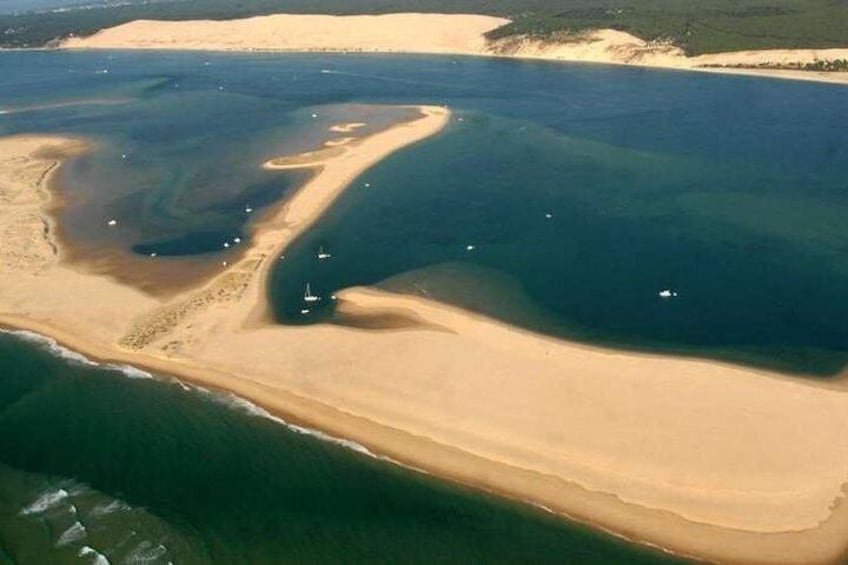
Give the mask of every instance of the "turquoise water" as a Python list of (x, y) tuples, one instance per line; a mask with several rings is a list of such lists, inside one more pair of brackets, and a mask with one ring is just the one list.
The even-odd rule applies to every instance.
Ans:
[[(831, 85), (608, 67), (432, 57), (103, 53), (8, 53), (0, 57), (0, 108), (22, 108), (73, 101), (81, 104), (0, 115), (0, 133), (51, 131), (82, 134), (98, 142), (95, 151), (67, 166), (64, 177), (68, 204), (61, 215), (66, 237), (89, 259), (158, 255), (156, 266), (205, 263), (216, 269), (248, 237), (250, 219), (304, 181), (305, 176), (263, 171), (258, 165), (269, 157), (312, 148), (326, 138), (328, 125), (362, 116), (375, 127), (400, 119), (405, 111), (360, 104), (449, 104), (456, 116), (443, 134), (396, 154), (367, 172), (279, 264), (271, 291), (278, 318), (285, 323), (310, 323), (331, 318), (332, 302), (305, 319), (300, 313), (305, 282), (326, 298), (338, 289), (363, 284), (423, 293), (540, 331), (589, 342), (729, 359), (811, 375), (833, 374), (847, 362), (848, 229), (842, 219), (848, 207), (846, 184), (848, 89)], [(114, 275), (142, 279), (152, 263), (136, 262), (115, 267)], [(334, 257), (319, 263), (314, 253), (323, 244)], [(657, 296), (665, 288), (679, 293), (671, 300)], [(108, 229), (107, 220), (118, 219), (120, 229)]]
[(562, 521), (540, 511), (448, 484), (287, 428), (237, 400), (132, 372), (133, 379), (117, 368), (98, 367), (50, 354), (45, 347), (0, 333), (0, 563), (35, 564), (95, 563), (98, 553), (113, 563), (614, 563), (652, 564), (673, 563), (672, 559)]

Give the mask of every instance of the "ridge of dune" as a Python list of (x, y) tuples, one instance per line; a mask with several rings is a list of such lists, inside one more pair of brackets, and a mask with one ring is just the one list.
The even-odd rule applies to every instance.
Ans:
[[(291, 198), (256, 226), (246, 254), (207, 284), (169, 299), (155, 299), (103, 276), (70, 269), (45, 245), (38, 248), (47, 263), (16, 262), (0, 286), (0, 323), (46, 334), (90, 356), (149, 368), (207, 386), (232, 391), (284, 417), (361, 443), (375, 452), (429, 472), (531, 502), (635, 540), (711, 560), (740, 563), (833, 563), (848, 549), (848, 506), (844, 501), (848, 479), (848, 394), (844, 388), (711, 361), (624, 352), (584, 346), (538, 335), (422, 298), (356, 288), (339, 293), (339, 309), (346, 314), (398, 315), (422, 322), (401, 329), (378, 332), (332, 325), (280, 326), (267, 322), (266, 281), (282, 250), (313, 223), (359, 173), (394, 152), (438, 133), (449, 123), (450, 111), (439, 107), (421, 107), (419, 117), (362, 137), (346, 132), (348, 139), (330, 148), (272, 160), (266, 166), (315, 168), (315, 174)], [(51, 219), (44, 197), (47, 183), (74, 143), (56, 138), (13, 137), (0, 139), (0, 229), (19, 205), (37, 219), (13, 228), (36, 241), (44, 237), (40, 221)], [(13, 257), (9, 242), (0, 240), (0, 258)]]
[(546, 38), (521, 35), (489, 41), (484, 34), (511, 22), (505, 18), (467, 14), (396, 13), (392, 14), (343, 16), (279, 14), (232, 20), (157, 21), (153, 20), (138, 20), (102, 30), (88, 37), (71, 37), (61, 42), (59, 47), (70, 49), (150, 49), (240, 51), (295, 51), (447, 54), (535, 59), (556, 61), (601, 63), (766, 76), (848, 84), (848, 72), (828, 72), (775, 67), (799, 66), (825, 61), (848, 60), (848, 47), (835, 49), (786, 49), (742, 51), (687, 57), (681, 49), (668, 42), (643, 40), (623, 31), (604, 29), (573, 33), (562, 33)]

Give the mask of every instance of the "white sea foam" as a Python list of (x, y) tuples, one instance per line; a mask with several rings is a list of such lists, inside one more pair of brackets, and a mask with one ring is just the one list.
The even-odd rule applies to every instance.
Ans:
[(0, 333), (11, 335), (27, 342), (36, 344), (44, 348), (54, 355), (83, 366), (97, 366), (98, 364), (79, 353), (59, 345), (56, 340), (40, 334), (26, 330), (0, 330)]
[(63, 502), (70, 494), (62, 488), (57, 489), (52, 489), (41, 494), (41, 496), (28, 506), (21, 510), (20, 515), (26, 515), (41, 514)]
[(126, 511), (130, 509), (130, 506), (119, 500), (114, 500), (106, 504), (101, 504), (94, 507), (90, 512), (88, 516), (88, 519), (98, 518), (110, 515), (117, 512)]
[(168, 382), (179, 387), (183, 390), (188, 392), (194, 390), (180, 380), (172, 376)]
[(291, 431), (299, 434), (311, 436), (324, 441), (336, 444), (365, 455), (379, 459), (384, 459), (373, 452), (363, 445), (353, 441), (336, 437), (321, 431), (292, 424), (251, 402), (232, 393), (211, 391), (199, 386), (191, 387), (213, 401), (226, 407), (253, 416), (271, 420), (284, 426)]
[(123, 373), (125, 377), (136, 379), (155, 379), (154, 375), (141, 369), (127, 365), (109, 364), (104, 366), (105, 369), (117, 371)]
[(144, 540), (137, 546), (126, 556), (124, 561), (128, 563), (154, 563), (167, 553), (167, 549), (162, 543), (154, 546), (152, 542)]
[(84, 525), (81, 522), (77, 521), (66, 530), (60, 536), (56, 543), (56, 547), (62, 547), (84, 539), (87, 535), (87, 531)]
[(87, 557), (91, 559), (90, 563), (93, 565), (110, 565), (110, 563), (106, 556), (99, 552), (95, 549), (89, 546), (83, 546), (80, 550), (78, 554), (79, 557)]
[(85, 356), (77, 352), (60, 345), (57, 341), (49, 337), (27, 330), (8, 330), (0, 329), (0, 333), (7, 334), (27, 342), (35, 344), (46, 349), (49, 353), (75, 364), (88, 367), (101, 367), (105, 369), (120, 372), (130, 378), (154, 379), (155, 377), (150, 373), (132, 366), (120, 364), (102, 364), (92, 360)]
[[(176, 378), (172, 378), (168, 381), (177, 385), (184, 390), (193, 390), (201, 393), (219, 404), (246, 414), (271, 420), (284, 426), (291, 431), (304, 435), (308, 435), (320, 440), (336, 444), (364, 455), (396, 464), (401, 464), (393, 459), (375, 454), (365, 446), (354, 441), (336, 437), (321, 431), (292, 424), (272, 414), (251, 402), (232, 393), (214, 392), (196, 385), (189, 386)], [(0, 329), (0, 333), (5, 333), (33, 343), (41, 344), (53, 354), (73, 362), (91, 367), (100, 366), (106, 369), (118, 371), (130, 378), (156, 379), (153, 375), (145, 371), (131, 366), (113, 364), (101, 365), (76, 352), (59, 345), (55, 340), (37, 333), (25, 330), (4, 330)]]

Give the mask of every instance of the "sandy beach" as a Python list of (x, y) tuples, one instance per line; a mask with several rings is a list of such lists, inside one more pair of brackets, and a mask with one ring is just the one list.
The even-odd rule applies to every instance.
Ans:
[(0, 291), (0, 324), (44, 333), (91, 357), (145, 367), (214, 388), (232, 391), (289, 420), (360, 442), (379, 454), (438, 475), (542, 506), (631, 539), (709, 560), (738, 563), (838, 563), (848, 548), (848, 508), (844, 500), (848, 475), (848, 392), (841, 383), (823, 384), (716, 362), (593, 348), (541, 336), (418, 297), (354, 288), (339, 293), (339, 310), (346, 315), (393, 316), (411, 321), (401, 329), (373, 331), (333, 325), (279, 326), (269, 323), (265, 284), (274, 264), (293, 240), (312, 225), (358, 174), (396, 151), (437, 134), (451, 121), (449, 109), (422, 106), (418, 117), (360, 137), (350, 123), (330, 127), (325, 144), (307, 153), (271, 159), (265, 167), (314, 169), (314, 175), (292, 197), (256, 224), (246, 253), (209, 282), (173, 297), (153, 297), (112, 279), (66, 265), (61, 241), (53, 237), (49, 182), (62, 161), (87, 149), (81, 140), (31, 136), (0, 138), (0, 255), (4, 276)]
[(848, 47), (836, 49), (786, 49), (732, 52), (689, 57), (679, 48), (667, 43), (645, 41), (625, 32), (609, 29), (603, 29), (575, 34), (566, 34), (544, 39), (522, 36), (490, 41), (483, 34), (509, 23), (509, 19), (469, 14), (441, 14), (400, 13), (370, 16), (293, 15), (281, 14), (226, 21), (163, 21), (139, 20), (104, 30), (85, 38), (73, 37), (62, 42), (60, 47), (68, 49), (156, 49), (179, 50), (349, 52), (448, 54), (614, 64), (696, 71), (717, 72), (848, 84), (848, 72), (823, 72), (773, 68), (836, 60), (848, 59)]

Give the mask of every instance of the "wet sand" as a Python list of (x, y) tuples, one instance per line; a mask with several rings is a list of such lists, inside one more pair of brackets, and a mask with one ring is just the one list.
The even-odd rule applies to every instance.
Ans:
[(333, 325), (283, 327), (269, 323), (265, 282), (286, 246), (317, 220), (358, 174), (395, 151), (438, 133), (451, 119), (445, 108), (422, 107), (420, 117), (331, 148), (334, 154), (271, 161), (267, 166), (312, 167), (316, 174), (280, 208), (256, 224), (250, 246), (242, 258), (206, 284), (167, 299), (154, 297), (97, 274), (65, 265), (60, 242), (44, 233), (43, 222), (50, 221), (47, 183), (64, 155), (84, 150), (77, 141), (56, 138), (16, 137), (0, 139), (0, 233), (17, 236), (0, 242), (5, 277), (0, 288), (0, 324), (41, 332), (89, 356), (140, 366), (241, 395), (287, 419), (362, 443), (377, 453), (431, 473), (530, 502), (637, 541), (657, 545), (680, 554), (733, 563), (837, 563), (848, 546), (848, 511), (844, 502), (848, 467), (848, 393), (842, 383), (822, 384), (716, 362), (594, 348), (536, 335), (462, 310), (418, 298), (362, 288), (339, 292), (341, 314), (389, 321), (380, 331)]

